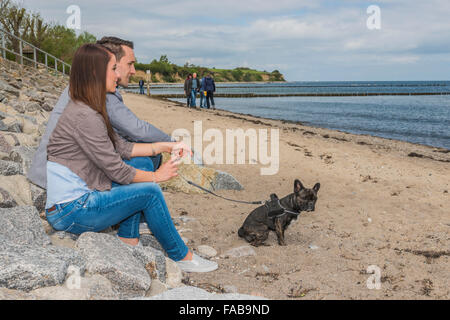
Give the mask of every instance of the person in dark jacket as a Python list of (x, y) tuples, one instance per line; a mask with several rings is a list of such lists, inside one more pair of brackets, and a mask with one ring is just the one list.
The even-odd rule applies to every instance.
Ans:
[(184, 91), (186, 96), (187, 102), (187, 107), (190, 107), (191, 93), (191, 89), (189, 85), (192, 78), (192, 74), (189, 74), (184, 83)]
[(140, 79), (142, 80), (139, 80), (140, 94), (144, 94), (144, 80)]
[(216, 88), (214, 80), (211, 73), (209, 73), (204, 79), (204, 86), (206, 93), (207, 91), (206, 96), (207, 107), (209, 110), (212, 104), (212, 109), (215, 110), (214, 93), (216, 90)]

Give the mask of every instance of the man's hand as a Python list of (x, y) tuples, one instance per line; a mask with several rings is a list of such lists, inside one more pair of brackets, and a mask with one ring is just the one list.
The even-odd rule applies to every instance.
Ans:
[(174, 143), (171, 150), (172, 159), (176, 161), (179, 161), (184, 157), (188, 155), (193, 156), (193, 152), (192, 151), (185, 143), (181, 142), (176, 142), (178, 143)]

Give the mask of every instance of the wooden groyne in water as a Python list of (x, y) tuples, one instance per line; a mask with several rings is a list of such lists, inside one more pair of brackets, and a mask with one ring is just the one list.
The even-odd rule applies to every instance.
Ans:
[[(402, 92), (376, 92), (366, 93), (360, 92), (362, 93), (297, 93), (275, 94), (266, 94), (244, 93), (239, 94), (215, 93), (213, 97), (238, 98), (247, 98), (270, 97), (321, 97), (354, 96), (402, 96), (425, 95), (450, 95), (450, 92), (414, 92), (410, 93)], [(164, 98), (186, 98), (185, 94), (153, 94), (153, 96)]]

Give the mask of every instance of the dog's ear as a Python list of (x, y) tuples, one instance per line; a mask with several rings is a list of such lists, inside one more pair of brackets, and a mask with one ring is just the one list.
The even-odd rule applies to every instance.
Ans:
[(320, 183), (316, 183), (313, 188), (314, 191), (315, 189), (315, 193), (316, 191), (317, 193), (320, 188)]
[(304, 187), (301, 182), (300, 180), (296, 179), (295, 178), (294, 187), (294, 192), (297, 193), (301, 191), (303, 188), (304, 190)]

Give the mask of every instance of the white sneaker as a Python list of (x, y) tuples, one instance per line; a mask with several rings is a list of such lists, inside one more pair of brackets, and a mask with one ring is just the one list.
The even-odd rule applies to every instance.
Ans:
[(119, 239), (123, 245), (127, 246), (131, 248), (136, 247), (143, 247), (143, 246), (140, 240), (138, 240), (138, 244), (136, 245), (132, 245), (128, 244), (121, 240), (120, 239), (118, 235), (116, 235), (117, 239)]
[(210, 272), (215, 270), (218, 268), (218, 264), (215, 262), (208, 260), (204, 259), (193, 253), (193, 255), (192, 260), (178, 261), (176, 262), (182, 271), (189, 272)]

